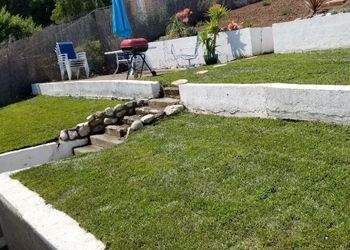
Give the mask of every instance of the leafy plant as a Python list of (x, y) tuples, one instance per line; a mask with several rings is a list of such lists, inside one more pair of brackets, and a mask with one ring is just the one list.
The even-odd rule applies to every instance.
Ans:
[(207, 13), (208, 18), (209, 16), (209, 21), (207, 21), (205, 30), (200, 34), (200, 41), (203, 45), (205, 48), (205, 52), (207, 57), (210, 58), (215, 58), (216, 56), (216, 48), (217, 36), (218, 34), (221, 30), (220, 24), (220, 20), (226, 16), (228, 12), (227, 8), (219, 4), (213, 4), (209, 9)]
[(86, 54), (89, 64), (91, 71), (98, 74), (103, 73), (103, 68), (105, 61), (102, 44), (99, 40), (92, 40), (86, 42), (82, 45), (77, 48), (77, 51), (80, 52), (84, 51)]
[(305, 0), (305, 2), (308, 7), (312, 13), (313, 16), (322, 8), (325, 3), (329, 1), (330, 0)]
[(244, 23), (243, 21), (242, 27), (245, 28), (250, 28), (254, 27), (254, 24), (250, 21), (245, 21)]
[(186, 8), (170, 18), (170, 22), (166, 29), (166, 39), (170, 39), (182, 37), (192, 36), (197, 34), (197, 30), (193, 27), (189, 26), (190, 20), (190, 16), (192, 15), (192, 11), (188, 8)]
[(7, 11), (5, 7), (4, 7), (0, 9), (0, 42), (5, 41), (6, 41), (10, 38), (19, 39), (29, 36), (35, 32), (41, 30), (41, 26), (36, 26), (31, 17), (27, 18), (24, 18), (18, 15), (12, 15)]
[(263, 0), (262, 3), (263, 6), (267, 6), (271, 5), (271, 0)]
[(292, 9), (288, 7), (284, 9), (283, 9), (281, 13), (282, 16), (288, 16), (292, 13)]

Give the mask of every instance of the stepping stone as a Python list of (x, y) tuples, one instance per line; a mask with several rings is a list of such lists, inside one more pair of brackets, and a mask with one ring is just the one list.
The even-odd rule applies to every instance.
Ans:
[(213, 68), (217, 68), (227, 66), (227, 64), (217, 64), (219, 65), (214, 65)]
[(118, 137), (106, 134), (102, 134), (100, 135), (96, 135), (90, 136), (90, 140), (92, 145), (98, 146), (104, 148), (109, 148), (123, 143), (123, 140), (119, 139)]
[(123, 137), (126, 133), (126, 131), (124, 127), (120, 126), (110, 125), (112, 126), (107, 126), (105, 130), (106, 134), (113, 136), (115, 136), (119, 138)]
[(167, 106), (174, 105), (178, 104), (180, 101), (179, 99), (173, 98), (160, 98), (158, 99), (153, 99), (149, 100), (149, 107), (153, 109), (163, 109), (167, 107)]
[(177, 86), (182, 85), (188, 83), (188, 80), (186, 79), (180, 79), (178, 80), (177, 80), (171, 83), (172, 86)]
[(93, 145), (89, 145), (87, 146), (75, 148), (73, 149), (74, 155), (81, 155), (90, 153), (94, 153), (99, 151), (103, 149), (104, 148), (97, 146)]
[(196, 74), (203, 75), (201, 74), (205, 74), (209, 72), (208, 70), (204, 70), (196, 72)]

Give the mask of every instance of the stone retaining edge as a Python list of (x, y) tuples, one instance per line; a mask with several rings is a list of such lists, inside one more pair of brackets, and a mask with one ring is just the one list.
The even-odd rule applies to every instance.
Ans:
[(342, 124), (350, 124), (350, 86), (346, 85), (319, 85), (293, 84), (274, 83), (270, 84), (186, 84), (180, 86), (180, 94), (181, 100), (187, 109), (192, 112), (216, 114), (228, 116), (269, 118), (314, 121), (319, 121)]
[[(31, 191), (18, 181), (10, 178), (11, 172), (0, 174), (0, 219), (9, 248), (18, 249), (52, 249), (69, 250), (73, 249), (92, 250), (100, 250), (105, 249), (104, 244), (96, 239), (92, 234), (88, 233), (80, 227), (78, 223), (64, 213), (55, 209), (50, 205), (46, 204), (44, 200), (37, 194)], [(10, 232), (17, 232), (15, 234)]]

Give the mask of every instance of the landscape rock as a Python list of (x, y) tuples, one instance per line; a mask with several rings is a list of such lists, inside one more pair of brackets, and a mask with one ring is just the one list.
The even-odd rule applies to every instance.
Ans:
[(93, 121), (95, 119), (94, 115), (91, 115), (89, 116), (85, 119), (89, 122)]
[(116, 113), (125, 109), (125, 105), (121, 104), (119, 104), (117, 105), (113, 108), (114, 113), (115, 112)]
[(133, 131), (133, 130), (130, 126), (127, 130), (127, 132), (125, 136), (125, 138), (126, 140), (129, 136)]
[(118, 122), (118, 118), (108, 118), (110, 117), (104, 119), (104, 123), (105, 125), (109, 125), (116, 124)]
[(105, 117), (105, 113), (100, 111), (98, 112), (96, 112), (94, 116), (95, 116), (95, 119), (103, 119)]
[(89, 135), (90, 133), (90, 128), (88, 123), (87, 122), (85, 123), (80, 124), (77, 126), (77, 130), (80, 137), (85, 137)]
[(143, 124), (141, 120), (135, 120), (131, 125), (131, 126), (130, 128), (134, 131), (138, 130), (142, 128), (143, 128)]
[(142, 123), (148, 125), (146, 124), (150, 124), (155, 120), (155, 116), (151, 114), (150, 114), (143, 116), (141, 119)]
[(164, 111), (167, 116), (169, 116), (179, 113), (185, 109), (183, 105), (173, 105), (166, 107)]
[(124, 109), (119, 111), (115, 114), (116, 116), (116, 117), (121, 119), (122, 118), (126, 115), (127, 111)]
[(99, 125), (102, 125), (103, 123), (103, 119), (97, 118), (99, 119), (96, 118), (90, 122), (89, 121), (89, 125), (92, 127), (95, 127)]
[(105, 127), (103, 125), (99, 125), (97, 126), (93, 128), (92, 127), (92, 132), (95, 133), (99, 133), (104, 131)]
[(188, 80), (186, 79), (181, 79), (174, 81), (170, 84), (173, 86), (179, 86), (185, 84), (189, 83), (188, 82)]
[(132, 101), (125, 103), (125, 105), (128, 109), (131, 108), (132, 108), (136, 106), (136, 102)]
[(67, 133), (67, 130), (62, 130), (60, 133), (60, 134), (59, 138), (63, 141), (68, 141), (69, 139), (69, 137)]
[(156, 119), (160, 119), (164, 118), (165, 114), (165, 112), (164, 111), (160, 111), (156, 114), (154, 114), (155, 118)]
[(104, 112), (106, 116), (113, 117), (114, 115), (114, 114), (113, 110), (109, 107), (107, 108), (106, 108)]
[(68, 130), (68, 134), (69, 140), (74, 140), (78, 138), (78, 132), (75, 130)]
[(141, 116), (139, 115), (134, 115), (132, 116), (124, 116), (123, 121), (123, 123), (130, 125), (134, 122), (134, 121), (142, 119), (141, 118)]
[(137, 103), (137, 107), (141, 107), (145, 105), (145, 100), (141, 99), (142, 100), (138, 100)]
[(141, 115), (143, 116), (147, 114), (155, 114), (159, 113), (159, 109), (152, 109), (148, 107), (139, 107), (141, 108), (136, 108), (135, 111), (136, 115)]
[(203, 70), (201, 71), (195, 72), (200, 75), (205, 74), (209, 72), (208, 70)]

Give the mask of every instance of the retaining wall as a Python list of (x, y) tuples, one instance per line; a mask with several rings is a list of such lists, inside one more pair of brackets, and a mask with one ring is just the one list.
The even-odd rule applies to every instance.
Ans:
[(310, 85), (288, 84), (187, 84), (180, 86), (180, 92), (181, 100), (188, 109), (193, 112), (208, 113), (231, 116), (250, 117), (272, 118), (328, 122), (350, 125), (350, 86), (336, 85)]
[(345, 14), (340, 14), (322, 17), (316, 17), (309, 19), (301, 20), (290, 22), (274, 24), (273, 27), (273, 33), (275, 53), (282, 53), (299, 52), (315, 50), (321, 50), (341, 48), (345, 48), (350, 47), (350, 13), (343, 13)]
[[(223, 32), (220, 33), (217, 40), (218, 47), (217, 48), (217, 52), (219, 56), (219, 61), (223, 63), (242, 57), (249, 57), (266, 53), (270, 53), (274, 51), (273, 46), (273, 39), (272, 28), (268, 27), (263, 28), (248, 28), (235, 31)], [(150, 49), (146, 53), (147, 59), (152, 67), (156, 69), (165, 68), (172, 68), (188, 66), (188, 61), (180, 58), (180, 54), (194, 54), (197, 41), (196, 35), (191, 37), (188, 37), (157, 42), (153, 42), (149, 44)], [(205, 64), (204, 57), (204, 49), (200, 44), (197, 58), (191, 61), (191, 64), (196, 65), (201, 65)]]
[(82, 139), (73, 141), (56, 143), (56, 142), (46, 144), (28, 148), (9, 152), (0, 154), (0, 173), (18, 170), (59, 160), (67, 158), (73, 155), (73, 148), (85, 145), (88, 143), (88, 139)]
[(67, 215), (55, 209), (50, 205), (46, 204), (44, 200), (37, 194), (29, 190), (19, 182), (10, 178), (8, 173), (0, 174), (0, 220), (9, 249), (25, 249), (29, 250), (54, 249), (63, 249), (100, 250), (105, 249), (104, 244), (96, 239), (92, 234), (88, 233), (78, 226), (80, 225)]
[(159, 97), (161, 89), (159, 82), (149, 81), (118, 80), (81, 80), (79, 81), (70, 81), (46, 83), (38, 83), (32, 85), (32, 91), (34, 95), (63, 96), (83, 97), (94, 98), (123, 98), (127, 99), (148, 98), (155, 98)]

